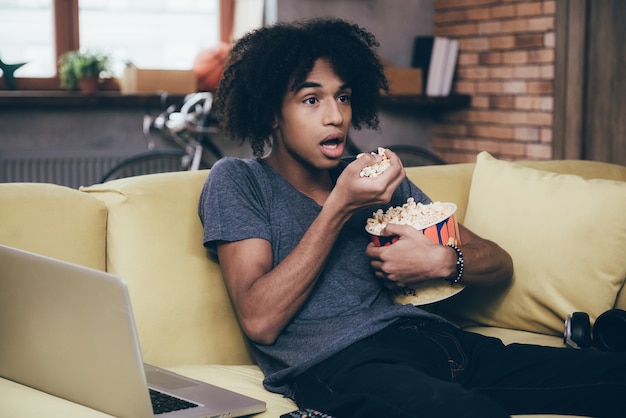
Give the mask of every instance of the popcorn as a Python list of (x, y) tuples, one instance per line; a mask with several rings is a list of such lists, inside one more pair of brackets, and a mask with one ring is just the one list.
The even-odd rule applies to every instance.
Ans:
[[(368, 177), (372, 178), (376, 177), (390, 167), (390, 160), (385, 153), (385, 149), (381, 147), (378, 148), (378, 154), (382, 159), (369, 166), (363, 168), (360, 173), (360, 177)], [(361, 154), (357, 155), (357, 159), (358, 158), (365, 154), (363, 154), (362, 152)], [(376, 153), (372, 152), (371, 155), (376, 155)]]
[(416, 203), (411, 196), (404, 205), (396, 207), (391, 207), (385, 212), (380, 209), (373, 213), (373, 217), (367, 219), (366, 226), (367, 231), (378, 236), (388, 223), (406, 225), (410, 225), (419, 230), (423, 229), (448, 217), (454, 212), (454, 207), (448, 204), (437, 202), (429, 204)]

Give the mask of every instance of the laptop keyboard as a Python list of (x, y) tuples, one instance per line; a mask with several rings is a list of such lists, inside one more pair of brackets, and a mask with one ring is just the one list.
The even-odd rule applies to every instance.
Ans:
[(189, 402), (184, 400), (149, 388), (153, 411), (155, 415), (180, 410), (192, 408), (199, 406), (195, 403)]

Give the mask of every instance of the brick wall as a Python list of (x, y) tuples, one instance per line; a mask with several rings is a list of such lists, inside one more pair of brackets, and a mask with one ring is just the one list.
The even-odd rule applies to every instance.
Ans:
[(537, 160), (552, 159), (553, 88), (555, 55), (555, 0), (434, 0), (434, 35), (460, 39), (456, 78), (453, 87), (453, 92), (472, 95), (470, 109), (444, 114), (433, 126), (433, 148), (449, 162), (473, 162), (477, 153), (484, 150), (499, 158), (508, 160), (531, 159)]

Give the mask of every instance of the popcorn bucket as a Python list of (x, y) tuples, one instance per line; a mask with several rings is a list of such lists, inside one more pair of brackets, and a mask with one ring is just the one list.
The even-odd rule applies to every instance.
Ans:
[[(448, 215), (441, 219), (416, 229), (420, 231), (434, 242), (441, 245), (459, 245), (461, 244), (456, 213), (457, 206), (453, 203), (443, 203), (448, 209)], [(392, 244), (398, 240), (398, 236), (383, 236), (372, 231), (366, 227), (366, 231), (370, 234), (371, 240), (376, 246), (387, 246)]]
[[(402, 304), (425, 305), (431, 304), (448, 298), (457, 294), (465, 288), (464, 284), (458, 283), (452, 285), (447, 281), (443, 279), (438, 279), (434, 280), (430, 280), (409, 286), (395, 289), (392, 292), (392, 297), (395, 303)], [(440, 245), (460, 245), (461, 243), (458, 225), (456, 217), (456, 212), (457, 206), (453, 203), (442, 203), (446, 206), (445, 215), (433, 222), (416, 228), (434, 242)], [(366, 226), (366, 231), (370, 234), (371, 240), (378, 247), (391, 245), (396, 242), (399, 238), (398, 236), (382, 236), (370, 230)], [(404, 223), (408, 225), (415, 226), (407, 223)]]

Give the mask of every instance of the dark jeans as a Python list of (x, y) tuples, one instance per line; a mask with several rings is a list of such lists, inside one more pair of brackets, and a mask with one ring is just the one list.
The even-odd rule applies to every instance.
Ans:
[(518, 344), (504, 345), (497, 339), (463, 331), (449, 324), (407, 319), (351, 346), (312, 368), (292, 381), (296, 402), (300, 408), (314, 408), (338, 418), (377, 417), (420, 417), (471, 418), (507, 417), (511, 414), (530, 414), (534, 413), (584, 415), (596, 417), (626, 417), (626, 353), (606, 353), (598, 351), (557, 348)]

